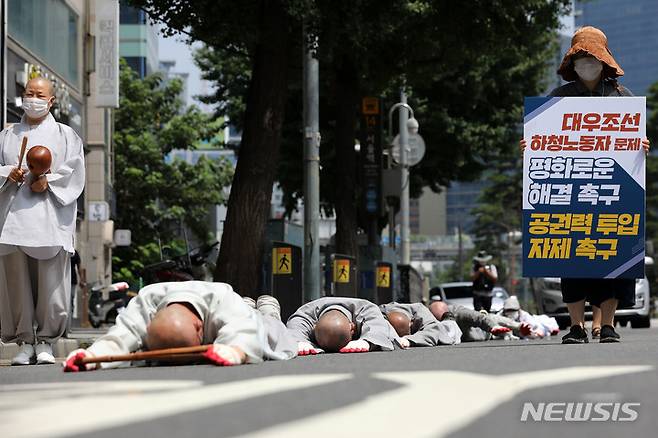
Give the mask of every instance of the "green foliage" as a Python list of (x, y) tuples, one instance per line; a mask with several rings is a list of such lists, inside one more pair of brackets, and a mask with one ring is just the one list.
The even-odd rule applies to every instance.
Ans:
[[(411, 171), (411, 196), (418, 196), (425, 185), (436, 191), (453, 180), (475, 180), (494, 163), (509, 167), (506, 148), (518, 142), (517, 128), (524, 96), (540, 94), (544, 87), (545, 71), (551, 57), (559, 16), (569, 8), (571, 0), (472, 0), (468, 1), (386, 0), (323, 1), (319, 0), (279, 0), (291, 20), (279, 32), (287, 32), (292, 43), (291, 53), (300, 54), (284, 61), (290, 71), (287, 82), (277, 85), (288, 90), (280, 163), (272, 162), (278, 169), (278, 178), (285, 193), (287, 206), (292, 208), (302, 196), (302, 181), (301, 60), (302, 46), (300, 25), (302, 21), (318, 36), (320, 69), (320, 125), (323, 141), (321, 152), (321, 200), (325, 209), (332, 209), (340, 197), (350, 197), (348, 205), (356, 205), (356, 188), (348, 187), (336, 176), (346, 163), (356, 162), (357, 155), (343, 146), (341, 156), (337, 156), (337, 119), (346, 112), (356, 126), (358, 118), (358, 101), (365, 95), (385, 97), (384, 112), (396, 101), (399, 88), (404, 82), (427, 145), (425, 159)], [(227, 0), (130, 0), (134, 4), (144, 8), (167, 24), (166, 32), (184, 31), (194, 40), (204, 42), (207, 47), (198, 53), (197, 62), (217, 88), (214, 94), (205, 98), (205, 102), (217, 105), (218, 114), (227, 115), (241, 128), (245, 115), (256, 109), (246, 107), (255, 54), (263, 31), (263, 2)], [(345, 97), (356, 103), (345, 111)], [(495, 209), (485, 214), (497, 218)], [(504, 179), (494, 185), (506, 185)], [(497, 198), (507, 199), (506, 193)], [(264, 134), (255, 132), (250, 137)]]
[(216, 161), (201, 158), (195, 165), (179, 161), (165, 163), (165, 156), (174, 149), (189, 149), (203, 141), (213, 141), (219, 127), (196, 107), (185, 108), (178, 96), (183, 85), (177, 79), (165, 84), (157, 73), (142, 79), (122, 61), (120, 81), (120, 107), (115, 113), (114, 151), (115, 155), (115, 189), (117, 208), (115, 227), (131, 229), (132, 233), (132, 246), (115, 248), (113, 266), (115, 278), (135, 281), (143, 267), (160, 259), (161, 248), (169, 248), (171, 253), (180, 253), (185, 250), (179, 232), (182, 226), (188, 227), (198, 239), (205, 241), (208, 237), (207, 218), (208, 206), (225, 202), (223, 188), (229, 184), (232, 174), (230, 164), (222, 160)]

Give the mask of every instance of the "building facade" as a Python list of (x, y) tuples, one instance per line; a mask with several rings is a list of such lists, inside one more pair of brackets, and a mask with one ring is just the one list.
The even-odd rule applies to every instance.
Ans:
[(158, 71), (159, 65), (157, 28), (155, 24), (143, 10), (129, 6), (121, 1), (120, 14), (120, 56), (125, 59), (128, 65), (139, 74), (141, 78), (154, 73)]
[(617, 61), (625, 72), (620, 82), (638, 96), (646, 95), (649, 86), (658, 80), (658, 28), (655, 24), (655, 18), (658, 14), (658, 2), (654, 0), (591, 0), (587, 1), (575, 1), (575, 18), (576, 28), (588, 25), (594, 26), (602, 30), (607, 35), (609, 48)]

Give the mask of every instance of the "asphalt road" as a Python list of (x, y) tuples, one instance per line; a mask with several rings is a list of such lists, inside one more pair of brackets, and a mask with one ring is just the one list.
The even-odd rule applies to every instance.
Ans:
[[(633, 437), (656, 437), (658, 428), (658, 328), (639, 330), (621, 329), (622, 344), (561, 345), (559, 337), (537, 341), (495, 341), (429, 349), (344, 355), (336, 354), (228, 368), (205, 365), (119, 369), (66, 375), (56, 366), (0, 367), (0, 437), (56, 437), (60, 436), (129, 437), (217, 437), (246, 435), (268, 437), (367, 437), (374, 436), (435, 437), (552, 437), (560, 436)], [(617, 420), (591, 421), (604, 416), (592, 414), (583, 422), (535, 421), (531, 414), (526, 422), (520, 421), (525, 402), (531, 402), (537, 419), (564, 419), (559, 403), (610, 403), (601, 407)], [(630, 418), (615, 403), (640, 403), (629, 407), (638, 414), (636, 421), (618, 421)], [(542, 403), (558, 403), (555, 411), (536, 414)]]

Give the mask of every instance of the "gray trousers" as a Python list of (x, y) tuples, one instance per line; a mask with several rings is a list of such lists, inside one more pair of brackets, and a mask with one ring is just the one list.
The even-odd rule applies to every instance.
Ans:
[[(53, 343), (66, 333), (70, 304), (71, 282), (70, 254), (62, 249), (51, 259), (39, 260), (31, 257), (18, 250), (10, 254), (0, 257), (0, 334), (3, 342), (35, 343), (42, 342)], [(36, 339), (34, 329), (36, 323)]]

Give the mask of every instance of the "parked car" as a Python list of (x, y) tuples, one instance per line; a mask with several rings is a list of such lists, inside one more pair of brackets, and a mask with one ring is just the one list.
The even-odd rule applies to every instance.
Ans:
[[(434, 301), (438, 299), (434, 298), (437, 292), (440, 300), (452, 304), (460, 305), (468, 308), (473, 309), (473, 293), (472, 282), (452, 282), (450, 283), (441, 283), (438, 288), (431, 289), (434, 291), (431, 300)], [(491, 312), (495, 312), (502, 310), (504, 302), (509, 296), (508, 292), (502, 287), (496, 286), (493, 290), (493, 296), (491, 308)]]
[[(560, 278), (538, 278), (532, 280), (533, 289), (539, 312), (555, 317), (561, 329), (569, 327), (570, 322), (568, 311), (566, 305), (562, 299)], [(644, 278), (636, 279), (635, 288), (635, 306), (631, 308), (617, 310), (615, 314), (615, 319), (624, 327), (629, 321), (632, 328), (646, 328), (650, 327), (650, 286), (646, 275)], [(586, 318), (591, 320), (592, 314), (590, 304), (586, 302)], [(645, 257), (645, 265), (651, 266), (655, 263), (652, 257)]]

